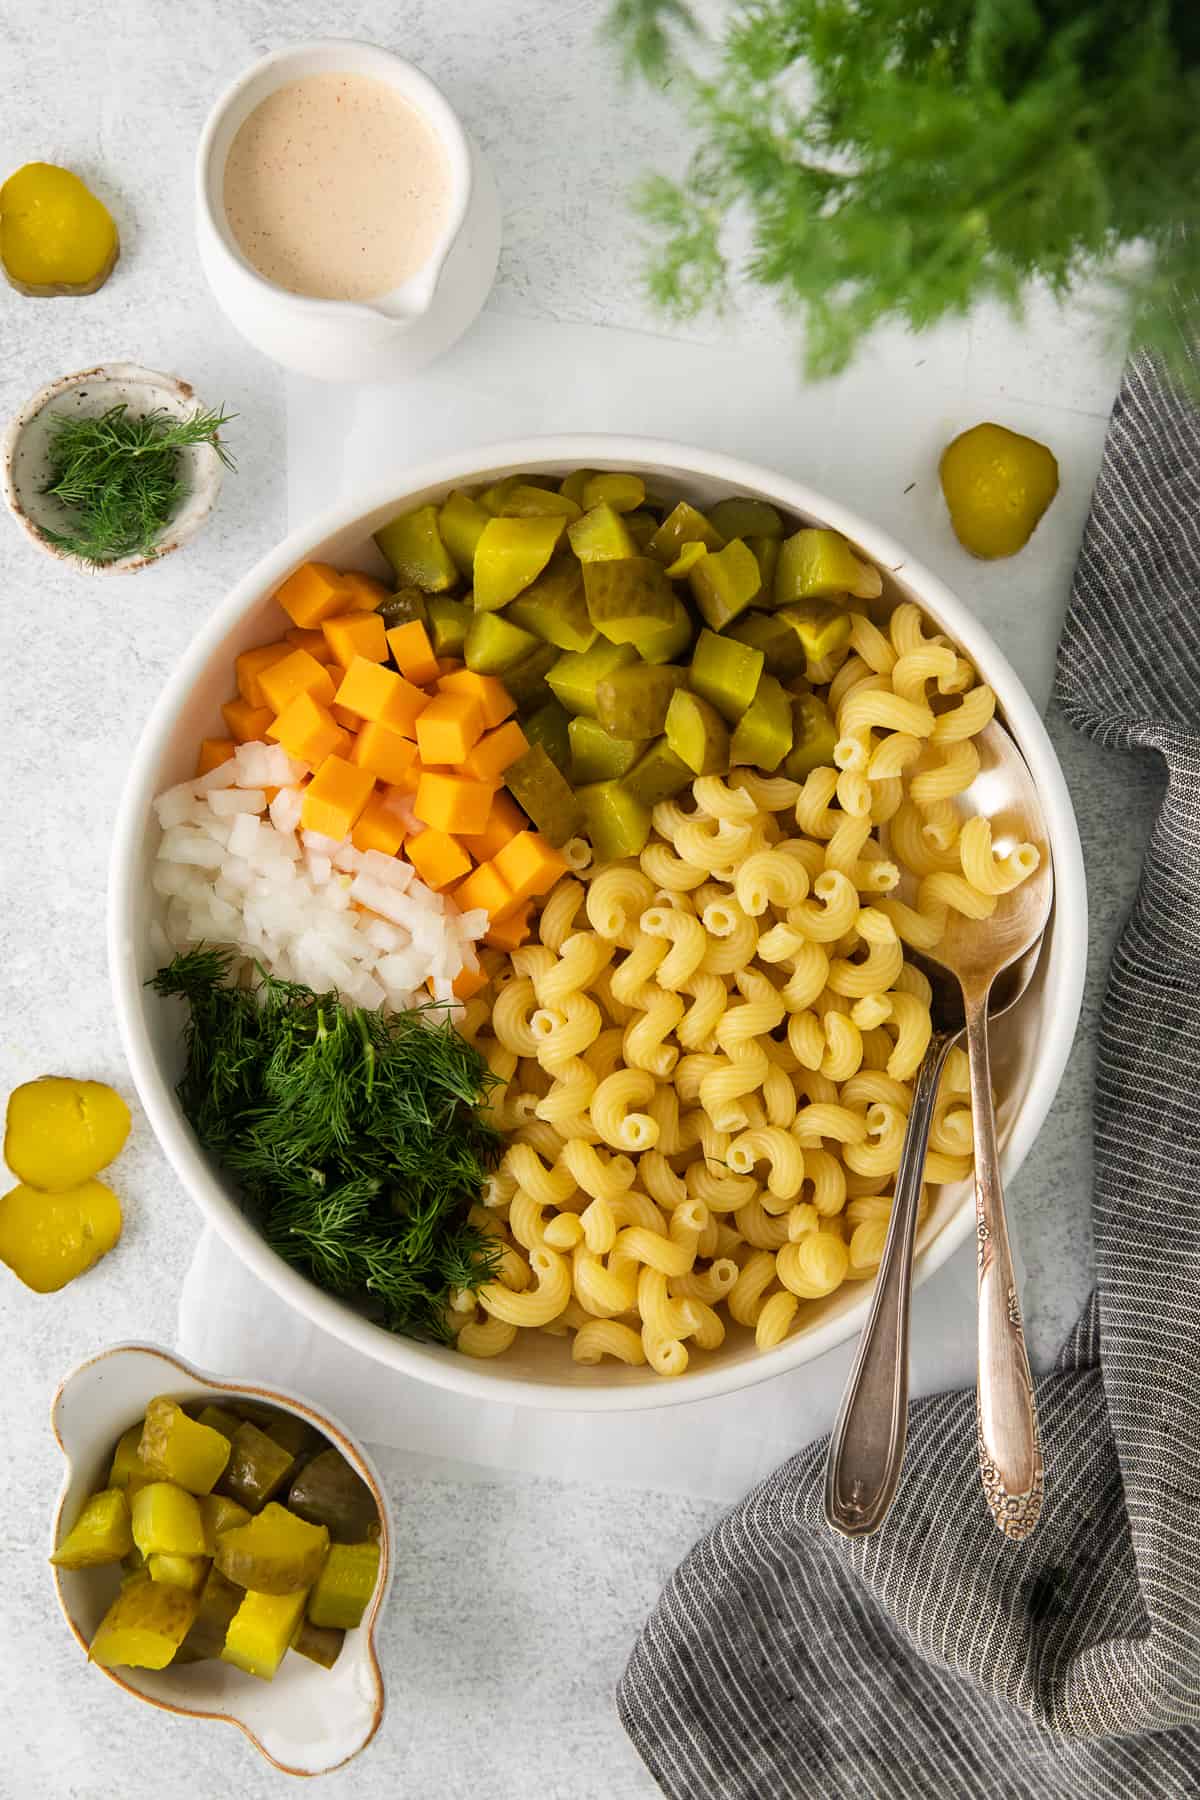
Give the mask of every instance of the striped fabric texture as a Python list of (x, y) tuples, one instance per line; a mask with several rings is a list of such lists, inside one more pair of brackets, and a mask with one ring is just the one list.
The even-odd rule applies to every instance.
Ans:
[(617, 1693), (623, 1725), (666, 1794), (685, 1800), (1179, 1800), (1200, 1794), (1200, 519), (1200, 417), (1143, 356), (1131, 364), (1114, 411), (1059, 655), (1057, 698), (1076, 728), (1115, 750), (1149, 750), (1161, 756), (1168, 778), (1133, 909), (1110, 970), (1100, 1027), (1096, 1081), (1094, 1227), (1098, 1288), (1052, 1374), (1037, 1383), (1048, 1492), (1041, 1527), (1025, 1546), (1001, 1538), (984, 1507), (975, 1460), (974, 1392), (941, 1396), (912, 1407), (905, 1474), (892, 1515), (876, 1536), (849, 1544), (826, 1528), (821, 1501), (826, 1443), (811, 1446), (757, 1488), (695, 1548), (670, 1581), (631, 1658)]

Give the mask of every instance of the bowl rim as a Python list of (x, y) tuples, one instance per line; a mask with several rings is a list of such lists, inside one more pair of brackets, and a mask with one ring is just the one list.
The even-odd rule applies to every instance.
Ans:
[[(813, 1360), (861, 1331), (872, 1297), (867, 1283), (858, 1304), (750, 1360), (691, 1371), (679, 1380), (634, 1386), (575, 1386), (565, 1380), (530, 1380), (477, 1369), (470, 1359), (386, 1333), (316, 1286), (276, 1256), (218, 1183), (174, 1109), (173, 1093), (157, 1065), (140, 1002), (140, 986), (130, 929), (137, 866), (157, 769), (179, 709), (219, 645), (245, 612), (329, 539), (374, 511), (402, 505), (413, 494), (511, 470), (561, 464), (586, 467), (663, 466), (767, 495), (792, 511), (837, 529), (931, 604), (947, 630), (974, 660), (984, 665), (1037, 785), (1054, 859), (1058, 986), (1037, 1053), (1037, 1075), (1009, 1129), (1001, 1166), (1010, 1181), (1039, 1133), (1063, 1077), (1082, 1003), (1087, 951), (1087, 896), (1082, 846), (1063, 771), (1033, 700), (986, 628), (941, 580), (885, 533), (830, 496), (760, 465), (670, 440), (632, 435), (592, 433), (528, 437), (477, 446), (397, 471), (365, 491), (294, 528), (239, 580), (198, 631), (159, 694), (135, 749), (116, 818), (110, 861), (107, 926), (111, 981), (119, 1028), (135, 1086), (160, 1145), (186, 1190), (240, 1260), (291, 1307), (383, 1367), (468, 1397), (552, 1411), (637, 1411), (707, 1399), (757, 1384)], [(914, 1290), (939, 1269), (975, 1229), (970, 1195), (915, 1260)]]
[[(153, 1343), (130, 1340), (106, 1347), (76, 1365), (57, 1385), (50, 1406), (50, 1426), (67, 1467), (54, 1508), (51, 1526), (51, 1552), (57, 1547), (62, 1535), (63, 1515), (72, 1484), (74, 1463), (57, 1425), (60, 1402), (72, 1383), (96, 1364), (131, 1352), (156, 1358), (200, 1384), (221, 1393), (248, 1395), (304, 1416), (351, 1460), (372, 1491), (380, 1517), (380, 1571), (362, 1628), (374, 1693), (370, 1726), (360, 1743), (338, 1762), (318, 1771), (285, 1764), (268, 1750), (251, 1726), (230, 1712), (187, 1707), (147, 1694), (124, 1678), (118, 1669), (95, 1665), (115, 1685), (139, 1701), (182, 1718), (230, 1724), (241, 1730), (255, 1749), (282, 1774), (311, 1778), (339, 1770), (366, 1749), (380, 1729), (386, 1705), (386, 1689), (375, 1640), (377, 1623), (390, 1587), (392, 1567), (392, 1522), (384, 1484), (361, 1445), (341, 1425), (292, 1390), (267, 1387), (259, 1383), (212, 1374), (175, 1353)], [(53, 1588), (66, 1625), (87, 1656), (90, 1643), (73, 1617), (62, 1585), (60, 1568), (49, 1563)]]

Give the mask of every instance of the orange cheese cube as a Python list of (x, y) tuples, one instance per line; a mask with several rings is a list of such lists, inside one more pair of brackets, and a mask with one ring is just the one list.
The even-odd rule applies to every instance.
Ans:
[(463, 968), (452, 984), (452, 989), (456, 998), (466, 1001), (488, 984), (489, 977), (482, 969)]
[(374, 787), (374, 776), (335, 753), (327, 756), (304, 791), (301, 820), (304, 829), (318, 832), (339, 841), (348, 835), (364, 809)]
[(477, 835), (462, 834), (462, 841), (473, 857), (480, 862), (489, 860), (520, 832), (528, 828), (528, 820), (511, 795), (502, 790), (494, 796), (488, 820), (483, 832)]
[(515, 720), (509, 720), (498, 727), (485, 733), (464, 759), (463, 772), (477, 780), (498, 783), (506, 769), (529, 749), (527, 738)]
[(292, 627), (285, 634), (285, 641), (294, 648), (304, 649), (320, 662), (327, 663), (332, 660), (330, 649), (322, 630)]
[(306, 691), (295, 696), (268, 729), (268, 736), (282, 744), (291, 756), (314, 767), (334, 752), (345, 756), (350, 746), (350, 735), (339, 726), (328, 709)]
[(260, 677), (262, 672), (291, 653), (291, 647), (286, 643), (277, 642), (246, 651), (235, 658), (235, 674), (239, 694), (253, 707), (261, 707), (270, 704), (262, 688)]
[(483, 713), (479, 702), (468, 694), (440, 693), (429, 701), (417, 721), (416, 734), (422, 760), (426, 764), (459, 766), (482, 734), (484, 727)]
[(364, 721), (358, 733), (350, 759), (386, 783), (400, 783), (417, 758), (416, 743), (378, 721)]
[(532, 903), (527, 901), (495, 920), (490, 924), (483, 941), (490, 947), (510, 952), (523, 944), (529, 932), (529, 919)]
[(336, 722), (351, 733), (356, 733), (361, 727), (364, 722), (359, 714), (335, 703), (329, 709)]
[(479, 674), (460, 667), (439, 677), (437, 685), (441, 692), (465, 695), (475, 699), (481, 707), (485, 729), (493, 729), (516, 710), (516, 705), (498, 677)]
[(320, 625), (323, 620), (347, 609), (347, 594), (340, 574), (331, 565), (319, 562), (304, 563), (276, 590), (275, 599), (296, 626), (310, 629)]
[(516, 908), (520, 903), (495, 867), (494, 863), (484, 862), (455, 887), (453, 898), (460, 911), (464, 913), (480, 908), (486, 912), (490, 923)]
[(357, 656), (348, 667), (334, 697), (337, 703), (362, 717), (385, 725), (409, 738), (413, 738), (418, 717), (430, 703), (427, 695), (390, 668)]
[(495, 868), (516, 897), (521, 900), (546, 893), (569, 868), (565, 858), (537, 833), (528, 830), (517, 833), (494, 857)]
[(407, 858), (427, 886), (436, 890), (442, 889), (470, 871), (470, 858), (453, 837), (437, 829), (427, 829), (408, 839), (406, 846)]
[(477, 834), (485, 828), (495, 790), (491, 784), (480, 782), (449, 772), (422, 771), (416, 793), (414, 811), (417, 818), (427, 825), (453, 833)]
[(385, 638), (399, 672), (413, 683), (422, 686), (430, 685), (438, 676), (438, 662), (422, 621), (413, 619), (388, 631)]
[(196, 775), (201, 776), (231, 759), (236, 751), (236, 744), (232, 738), (206, 738), (201, 741), (197, 762)]
[(351, 832), (352, 846), (362, 852), (373, 849), (391, 857), (397, 853), (406, 835), (404, 822), (384, 793), (376, 792), (372, 793)]
[(370, 611), (375, 610), (383, 600), (388, 597), (390, 590), (383, 581), (356, 570), (342, 571), (340, 578), (343, 586), (350, 596), (352, 606)]
[(334, 696), (334, 684), (329, 670), (306, 651), (294, 648), (283, 658), (261, 671), (258, 677), (266, 702), (278, 716), (298, 693), (306, 692), (326, 706), (332, 703)]
[(338, 615), (322, 623), (322, 630), (333, 660), (343, 668), (347, 668), (357, 655), (372, 662), (383, 663), (387, 656), (387, 638), (383, 620), (376, 612), (356, 611)]
[(265, 739), (268, 728), (276, 715), (271, 707), (254, 708), (244, 699), (239, 697), (222, 705), (221, 711), (229, 733), (237, 743), (256, 742)]

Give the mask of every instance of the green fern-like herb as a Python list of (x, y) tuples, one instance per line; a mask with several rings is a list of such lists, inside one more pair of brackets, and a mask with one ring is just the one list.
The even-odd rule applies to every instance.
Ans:
[(1200, 235), (1189, 230), (1200, 194), (1200, 5), (1194, 0), (756, 0), (729, 5), (719, 41), (703, 40), (681, 0), (618, 0), (608, 26), (631, 64), (681, 98), (696, 141), (688, 172), (679, 183), (651, 175), (640, 188), (640, 209), (655, 236), (646, 281), (656, 303), (686, 315), (726, 300), (733, 229), (748, 227), (751, 248), (741, 270), (804, 319), (809, 373), (828, 374), (843, 368), (864, 336), (890, 318), (921, 330), (989, 298), (1018, 310), (1027, 284), (1038, 278), (1060, 297), (1085, 276), (1108, 273), (1136, 318), (1136, 336), (1161, 351), (1181, 378), (1197, 379), (1173, 315), (1173, 299), (1200, 288)]

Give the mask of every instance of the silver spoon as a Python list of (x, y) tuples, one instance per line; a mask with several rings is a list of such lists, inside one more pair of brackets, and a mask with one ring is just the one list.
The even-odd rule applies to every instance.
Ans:
[(1044, 822), (1031, 777), (1009, 735), (995, 722), (975, 739), (981, 758), (980, 775), (959, 801), (964, 814), (982, 813), (992, 821), (994, 845), (1031, 840), (1042, 854), (1039, 868), (1024, 884), (1000, 898), (992, 917), (976, 922), (952, 911), (936, 957), (916, 957), (932, 980), (934, 1033), (918, 1073), (873, 1302), (832, 1437), (826, 1472), (825, 1509), (830, 1527), (852, 1537), (878, 1530), (892, 1504), (902, 1464), (907, 1421), (908, 1338), (912, 1261), (925, 1153), (941, 1067), (965, 1030), (971, 1074), (979, 1270), (978, 1441), (984, 1493), (997, 1527), (1016, 1540), (1030, 1535), (1040, 1512), (1044, 1477), (1033, 1393), (1004, 1213), (991, 1089), (987, 1025), (1019, 1000), (1033, 974), (1053, 897), (1052, 867)]

